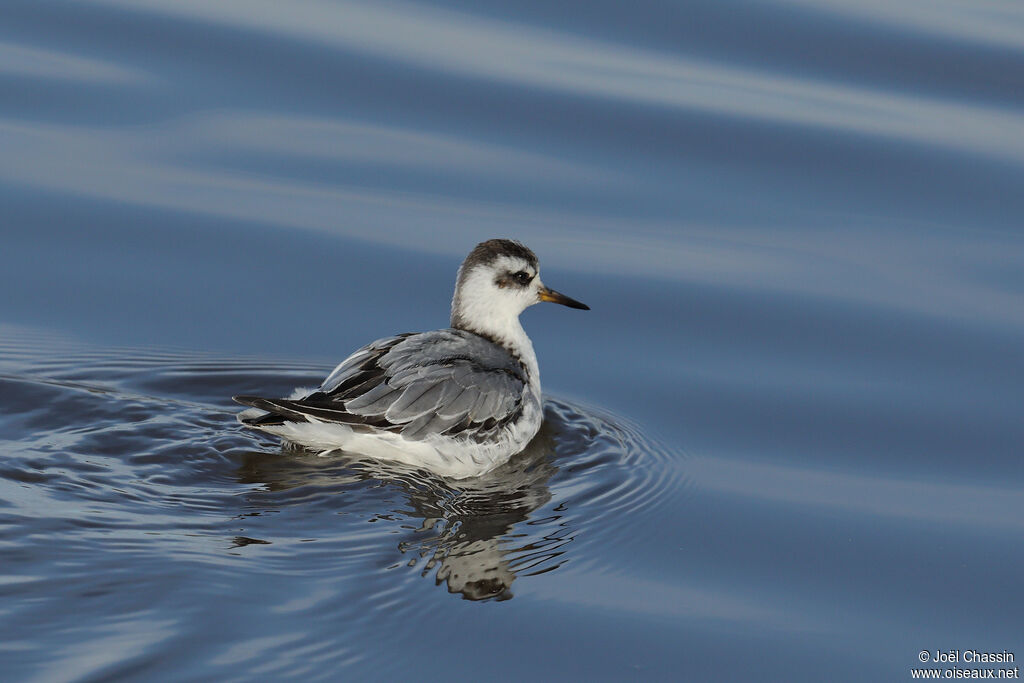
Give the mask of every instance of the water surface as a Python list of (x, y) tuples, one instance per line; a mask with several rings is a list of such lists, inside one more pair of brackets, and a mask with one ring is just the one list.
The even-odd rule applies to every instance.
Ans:
[[(86, 0), (6, 0), (0, 8), (0, 288), (0, 665), (14, 680), (246, 680), (389, 679), (415, 672), (457, 679), (907, 680), (923, 648), (1024, 652), (1020, 631), (1024, 444), (1024, 192), (1024, 8), (1001, 0), (858, 2), (767, 0), (618, 3), (409, 2)], [(523, 316), (540, 358), (547, 424), (530, 451), (483, 481), (468, 483), (294, 452), (236, 425), (231, 394), (273, 394), (316, 383), (346, 354), (376, 337), (445, 326), (456, 266), (476, 242), (498, 235), (522, 239), (539, 254), (546, 283), (591, 305), (589, 314), (540, 305)]]

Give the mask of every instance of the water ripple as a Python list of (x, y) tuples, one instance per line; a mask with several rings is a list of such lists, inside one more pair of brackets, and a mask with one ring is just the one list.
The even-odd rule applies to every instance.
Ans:
[(117, 85), (138, 84), (151, 80), (148, 76), (137, 70), (113, 63), (53, 50), (48, 50), (0, 41), (0, 74), (35, 79), (46, 79), (69, 82)]
[[(98, 4), (184, 17), (195, 21), (241, 27), (316, 43), (456, 73), (557, 91), (624, 100), (632, 103), (702, 110), (720, 114), (840, 130), (863, 135), (876, 135), (1011, 158), (1019, 164), (1024, 158), (1024, 120), (1014, 112), (904, 94), (813, 80), (751, 68), (742, 69), (585, 38), (575, 35), (411, 4), (327, 3), (318, 0), (290, 3), (286, 8), (270, 0), (231, 0), (214, 4), (190, 0), (169, 4), (159, 0), (93, 0)], [(979, 122), (978, 126), (962, 127), (963, 120)]]
[[(264, 369), (277, 364), (167, 352), (81, 350), (59, 357), (44, 352), (33, 360), (25, 345), (5, 338), (0, 344), (3, 450), (0, 472), (0, 540), (10, 581), (0, 584), (9, 623), (24, 626), (25, 647), (32, 649), (34, 623), (61, 630), (65, 649), (45, 670), (56, 676), (73, 661), (84, 670), (103, 670), (115, 660), (88, 656), (94, 646), (139, 652), (139, 667), (180, 647), (178, 635), (187, 627), (195, 638), (196, 620), (221, 585), (286, 581), (297, 585), (263, 607), (287, 623), (340, 614), (368, 628), (377, 627), (367, 613), (387, 609), (398, 624), (402, 614), (422, 609), (423, 590), (432, 582), (460, 599), (505, 601), (515, 596), (514, 587), (541, 580), (603, 543), (634, 542), (629, 520), (681, 491), (680, 462), (631, 425), (607, 413), (549, 398), (543, 430), (525, 452), (484, 477), (453, 482), (416, 469), (387, 466), (343, 454), (322, 456), (288, 448), (238, 426), (225, 398), (250, 381), (285, 385), (323, 373), (323, 369), (293, 362), (281, 373)], [(337, 661), (360, 656), (344, 649), (330, 652), (308, 634), (283, 626), (279, 638), (241, 637), (229, 648), (208, 656), (214, 668), (250, 660), (254, 648), (270, 648), (296, 667), (301, 652)], [(78, 634), (67, 618), (88, 612), (95, 628)], [(43, 666), (41, 653), (30, 650), (28, 660)], [(148, 623), (145, 633), (132, 633), (138, 619)], [(60, 567), (60, 582), (48, 577), (52, 566)], [(359, 591), (361, 608), (353, 612), (353, 591)], [(40, 348), (61, 346), (37, 339)]]

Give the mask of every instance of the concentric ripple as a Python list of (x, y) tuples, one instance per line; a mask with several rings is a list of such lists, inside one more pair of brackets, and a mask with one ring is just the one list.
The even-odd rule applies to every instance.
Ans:
[[(275, 631), (295, 635), (296, 620), (344, 618), (367, 628), (381, 628), (370, 615), (387, 609), (393, 620), (429, 599), (422, 589), (433, 583), (459, 599), (503, 601), (584, 556), (590, 543), (627, 543), (635, 532), (621, 533), (629, 518), (682, 488), (678, 461), (626, 422), (596, 410), (549, 398), (543, 430), (526, 451), (482, 478), (452, 482), (427, 472), (366, 462), (345, 454), (322, 456), (281, 446), (278, 441), (239, 427), (229, 395), (252, 390), (289, 392), (293, 386), (315, 384), (326, 370), (309, 364), (220, 359), (199, 354), (85, 349), (54, 340), (8, 337), (0, 341), (0, 393), (3, 458), (0, 462), (0, 547), (5, 557), (4, 615), (20, 638), (10, 646), (24, 649), (26, 671), (53, 671), (53, 654), (35, 650), (43, 628), (65, 630), (62, 640), (76, 644), (55, 661), (76, 661), (97, 638), (139, 638), (137, 666), (162, 658), (217, 624), (216, 611), (245, 595), (241, 612), (251, 611), (265, 623), (235, 636), (240, 647), (267, 630), (266, 619), (279, 620)], [(302, 632), (304, 667), (321, 655), (331, 662), (359, 656), (319, 629), (315, 637)], [(301, 672), (292, 640), (282, 635), (274, 661), (288, 661)], [(97, 627), (78, 632), (82, 617)], [(220, 655), (205, 654), (198, 652), (215, 666)]]

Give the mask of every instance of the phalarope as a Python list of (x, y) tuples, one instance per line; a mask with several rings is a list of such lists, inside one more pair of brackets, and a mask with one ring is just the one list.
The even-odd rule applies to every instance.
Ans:
[(519, 242), (495, 238), (476, 246), (459, 267), (451, 311), (451, 328), (427, 332), (402, 334), (374, 341), (342, 361), (316, 390), (300, 398), (278, 399), (236, 395), (233, 400), (261, 411), (245, 411), (238, 417), (243, 424), (280, 436), (289, 441), (318, 450), (340, 449), (378, 459), (395, 461), (427, 469), (452, 478), (476, 476), (489, 471), (525, 448), (537, 433), (543, 420), (538, 364), (531, 341), (519, 321), (520, 312), (542, 300), (589, 311), (589, 306), (548, 288), (541, 282), (536, 255)]

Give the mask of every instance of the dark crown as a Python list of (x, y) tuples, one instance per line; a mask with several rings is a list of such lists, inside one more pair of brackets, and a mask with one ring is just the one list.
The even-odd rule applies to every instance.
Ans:
[(516, 257), (525, 260), (530, 266), (536, 270), (538, 261), (534, 253), (528, 248), (519, 242), (506, 239), (491, 239), (477, 245), (464, 260), (461, 269), (462, 273), (467, 273), (477, 266), (491, 263), (502, 256)]

